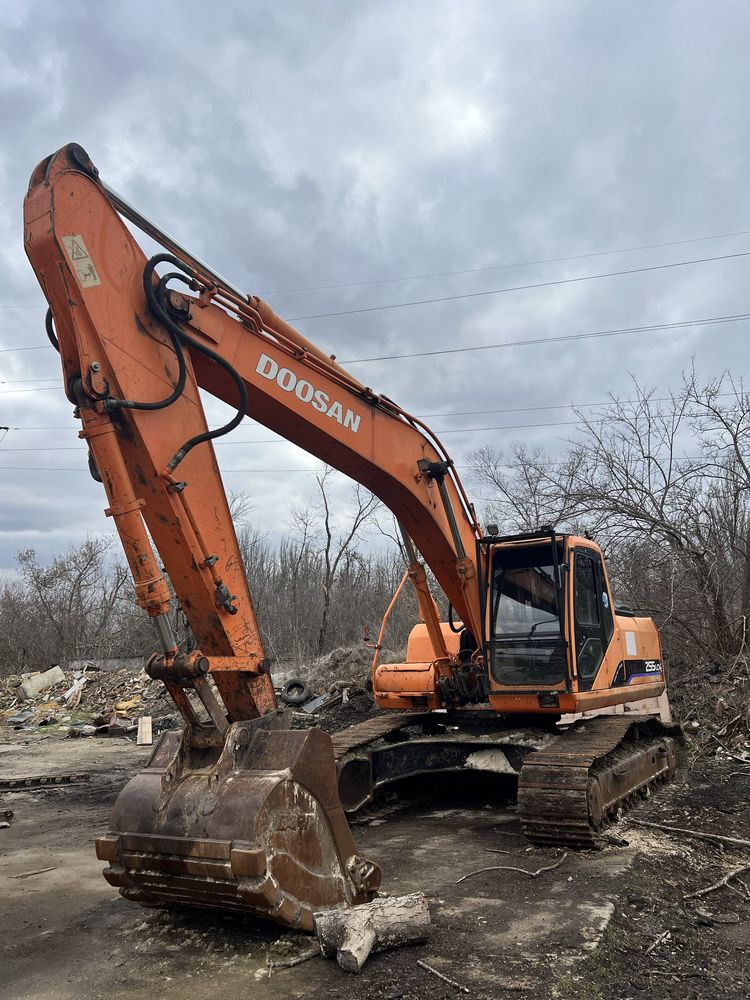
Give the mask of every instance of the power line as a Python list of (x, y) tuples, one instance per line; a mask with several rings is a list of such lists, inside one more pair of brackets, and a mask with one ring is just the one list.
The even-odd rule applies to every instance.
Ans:
[[(320, 469), (228, 469), (222, 469), (222, 475), (231, 474), (285, 474), (289, 473), (312, 474), (319, 474), (324, 470)], [(62, 472), (91, 473), (87, 467), (45, 467), (36, 465), (31, 467), (0, 466), (0, 471), (49, 472)]]
[(51, 382), (62, 383), (64, 379), (56, 377), (50, 377), (46, 378), (24, 379), (12, 379), (0, 380), (0, 385), (18, 384), (25, 383), (30, 383)]
[(452, 301), (469, 299), (516, 291), (550, 287), (614, 277), (687, 266), (702, 263), (733, 259), (750, 256), (750, 251), (736, 253), (622, 270), (547, 281), (467, 293), (365, 307), (292, 317), (288, 318), (289, 322), (367, 313)]
[[(584, 421), (552, 421), (546, 422), (491, 426), (481, 427), (460, 428), (450, 429), (438, 429), (433, 432), (437, 435), (456, 434), (473, 432), (538, 428), (569, 426), (579, 426), (583, 425)], [(588, 421), (593, 424), (605, 423), (607, 421), (603, 419)]]
[[(599, 402), (556, 404), (528, 407), (506, 408), (489, 410), (455, 411), (444, 413), (423, 414), (417, 415), (422, 419), (429, 419), (447, 417), (490, 414), (541, 411), (560, 409), (578, 409), (604, 406), (633, 404), (642, 402), (642, 399), (617, 400), (611, 398), (608, 400)], [(648, 397), (647, 402), (668, 402), (672, 400), (672, 396), (665, 397)], [(715, 395), (719, 397), (735, 396), (735, 392), (726, 392)], [(49, 430), (58, 428), (44, 428)]]
[(524, 261), (457, 270), (394, 277), (354, 282), (329, 284), (272, 290), (265, 294), (271, 295), (369, 286), (435, 278), (448, 277), (470, 274), (586, 259), (595, 257), (677, 246), (707, 241), (737, 237), (750, 234), (750, 229), (735, 232), (620, 248), (603, 250), (587, 253)]
[[(459, 428), (447, 428), (433, 429), (434, 434), (440, 436), (469, 433), (493, 431), (510, 431), (541, 428), (571, 426), (584, 426), (592, 424), (603, 424), (609, 422), (609, 417), (585, 421), (558, 421)], [(81, 446), (75, 447), (71, 446), (57, 447), (4, 448), (0, 446), (0, 455), (11, 453), (49, 451), (59, 452), (68, 451), (84, 452), (85, 448)], [(285, 439), (274, 438), (274, 439), (238, 440), (217, 441), (216, 446), (244, 445), (295, 444)], [(698, 414), (685, 414), (690, 417), (696, 417)]]
[[(336, 283), (271, 290), (264, 294), (272, 295), (344, 288), (361, 287), (471, 274), (587, 259), (602, 256), (679, 246), (722, 239), (734, 238), (750, 234), (750, 229), (733, 232), (625, 247), (576, 254), (463, 269), (392, 277), (354, 282)], [(0, 305), (0, 309), (39, 309), (41, 304), (22, 303), (18, 304), (6, 303)]]
[[(244, 474), (248, 475), (265, 474), (300, 474), (317, 475), (321, 473), (323, 469), (303, 469), (299, 468), (287, 469), (256, 469), (222, 469), (222, 475), (229, 474)], [(0, 471), (47, 472), (65, 472), (86, 473), (91, 474), (87, 466), (73, 467), (47, 467), (36, 465), (29, 467), (0, 466)], [(694, 461), (700, 461), (701, 457), (678, 456), (674, 460), (675, 462)], [(515, 468), (517, 463), (498, 463), (499, 467), (506, 468)], [(457, 464), (453, 467), (460, 469), (469, 469), (474, 467), (464, 464)], [(493, 502), (483, 498), (473, 498), (478, 501)], [(644, 460), (648, 459), (643, 455)]]
[(38, 386), (34, 388), (18, 389), (6, 389), (0, 390), (0, 395), (11, 394), (25, 393), (43, 391), (50, 391), (52, 390), (60, 392), (60, 386)]
[[(416, 414), (422, 419), (445, 418), (460, 416), (545, 411), (560, 409), (578, 409), (616, 405), (624, 405), (640, 403), (641, 399), (616, 400), (610, 399), (598, 402), (555, 404), (535, 406), (465, 411), (453, 411), (440, 413)], [(40, 426), (30, 427), (12, 426), (7, 429), (19, 432), (68, 431), (76, 425), (69, 425)], [(669, 402), (674, 397), (649, 397), (647, 402)], [(735, 396), (734, 392), (717, 393), (717, 397)], [(269, 443), (278, 439), (270, 439), (266, 441), (254, 443)], [(208, 425), (210, 430), (222, 425)]]
[(33, 351), (45, 349), (49, 349), (50, 345), (48, 344), (46, 345), (33, 346), (21, 347), (17, 347), (4, 349), (0, 349), (0, 353), (6, 353), (26, 351)]
[[(340, 361), (342, 365), (358, 364), (378, 361), (399, 360), (420, 357), (447, 355), (555, 342), (562, 342), (660, 331), (739, 322), (750, 319), (750, 313), (737, 314), (639, 326), (549, 337), (456, 348), (450, 348), (395, 355), (381, 356)], [(41, 386), (37, 389), (0, 390), (0, 394), (42, 391), (59, 388), (55, 386)], [(27, 350), (32, 348), (11, 348), (4, 351)]]
[(338, 363), (348, 365), (380, 361), (398, 360), (421, 357), (445, 355), (556, 342), (562, 342), (636, 334), (738, 322), (750, 319), (750, 313), (668, 323), (664, 323), (635, 327), (596, 331), (579, 334), (573, 334), (458, 348), (443, 349), (394, 355), (345, 360)]
[[(477, 427), (435, 430), (434, 433), (438, 435), (455, 434), (495, 430), (509, 430), (564, 426), (580, 426), (582, 421), (551, 421), (553, 422), (505, 425), (490, 427)], [(0, 446), (0, 455), (4, 454), (28, 452), (56, 452), (73, 451), (85, 454), (86, 446), (41, 447), (7, 448)], [(216, 442), (217, 446), (246, 445), (287, 444), (294, 443), (283, 439), (273, 439), (241, 440), (229, 440)], [(596, 420), (591, 423), (603, 423), (603, 420)]]

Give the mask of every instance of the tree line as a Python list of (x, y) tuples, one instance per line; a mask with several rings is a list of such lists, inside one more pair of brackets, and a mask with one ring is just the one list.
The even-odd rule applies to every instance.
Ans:
[[(230, 506), (267, 656), (277, 662), (296, 664), (307, 662), (337, 647), (361, 644), (366, 633), (372, 642), (378, 636), (380, 622), (405, 569), (404, 557), (396, 546), (372, 547), (373, 536), (386, 532), (384, 510), (370, 493), (356, 486), (346, 510), (337, 515), (331, 504), (331, 469), (317, 477), (319, 503), (290, 511), (288, 532), (277, 545), (249, 521), (251, 510), (246, 496), (232, 496)], [(121, 556), (116, 536), (95, 536), (58, 554), (47, 564), (42, 564), (32, 548), (17, 554), (18, 574), (0, 583), (0, 675), (38, 669), (69, 660), (147, 656), (157, 648), (156, 636), (146, 615), (134, 604), (131, 576)], [(418, 619), (414, 596), (406, 591), (397, 605), (384, 638), (387, 649), (404, 649), (411, 625)], [(174, 629), (184, 650), (192, 647), (192, 638), (187, 621), (176, 598), (172, 612)]]
[[(750, 609), (750, 396), (728, 373), (703, 384), (689, 371), (677, 391), (663, 398), (634, 381), (628, 399), (613, 397), (594, 412), (577, 409), (578, 434), (552, 452), (516, 443), (504, 450), (488, 443), (470, 455), (472, 485), (483, 498), (482, 514), (508, 532), (547, 525), (595, 537), (604, 550), (617, 601), (656, 618), (675, 683), (688, 685), (710, 672), (746, 674)], [(302, 663), (338, 646), (361, 643), (363, 627), (376, 638), (381, 619), (405, 568), (396, 533), (388, 529), (387, 513), (367, 491), (357, 487), (344, 514), (332, 511), (330, 470), (318, 476), (318, 502), (290, 512), (288, 533), (274, 545), (252, 521), (246, 498), (235, 497), (232, 504), (241, 549), (267, 654), (274, 662)], [(19, 574), (0, 585), (0, 671), (16, 672), (70, 659), (148, 655), (156, 646), (148, 619), (133, 605), (131, 581), (113, 538), (97, 537), (70, 548), (43, 566), (32, 549), (18, 554)], [(418, 610), (408, 587), (395, 609), (384, 643), (402, 650)], [(179, 636), (189, 645), (189, 631), (176, 601), (173, 615)], [(391, 539), (386, 547), (371, 544), (386, 533)]]

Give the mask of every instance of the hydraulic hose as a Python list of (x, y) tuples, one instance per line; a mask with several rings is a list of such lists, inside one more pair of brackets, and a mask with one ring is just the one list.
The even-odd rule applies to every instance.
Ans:
[(205, 355), (226, 370), (237, 386), (239, 399), (235, 416), (224, 425), (213, 430), (204, 432), (191, 438), (182, 445), (171, 459), (167, 466), (170, 471), (174, 471), (177, 466), (194, 447), (201, 443), (224, 436), (240, 424), (247, 412), (248, 400), (245, 384), (237, 370), (223, 357), (204, 344), (196, 340), (191, 336), (181, 329), (180, 333), (182, 341)]
[[(226, 359), (203, 343), (195, 339), (175, 322), (167, 307), (168, 282), (176, 280), (182, 282), (195, 292), (200, 290), (196, 273), (180, 259), (171, 254), (161, 253), (152, 257), (147, 263), (143, 273), (143, 286), (147, 304), (152, 315), (166, 330), (175, 353), (178, 365), (177, 381), (172, 391), (163, 399), (151, 402), (108, 397), (105, 404), (108, 410), (127, 409), (150, 411), (163, 409), (173, 404), (182, 394), (186, 385), (187, 371), (184, 348), (186, 344), (210, 359), (225, 370), (236, 384), (238, 392), (238, 402), (236, 415), (223, 426), (194, 436), (183, 443), (168, 463), (167, 468), (172, 472), (191, 450), (199, 444), (223, 436), (238, 426), (247, 411), (248, 402), (245, 384), (238, 372)], [(48, 308), (45, 323), (48, 337), (55, 348), (59, 351), (59, 344), (54, 330), (52, 314)], [(162, 276), (155, 286), (153, 277), (157, 266), (162, 263), (169, 263), (180, 269)]]
[[(149, 260), (143, 272), (143, 287), (149, 310), (154, 317), (166, 330), (175, 353), (178, 364), (178, 375), (176, 385), (170, 394), (163, 399), (153, 402), (108, 398), (106, 404), (108, 409), (160, 410), (172, 405), (183, 392), (186, 379), (186, 365), (181, 341), (182, 331), (172, 319), (165, 306), (166, 286), (170, 280), (181, 280), (192, 288), (196, 287), (193, 275), (180, 260), (168, 254), (159, 254)], [(177, 265), (181, 270), (177, 272), (171, 272), (159, 280), (158, 286), (154, 287), (153, 276), (156, 266), (164, 261)]]
[(52, 314), (51, 308), (48, 307), (45, 318), (45, 327), (48, 338), (50, 342), (57, 352), (60, 352), (59, 342), (54, 329), (53, 315)]

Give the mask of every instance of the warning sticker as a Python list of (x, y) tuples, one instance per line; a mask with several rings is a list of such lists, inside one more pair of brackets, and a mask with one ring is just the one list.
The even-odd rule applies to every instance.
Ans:
[(100, 285), (101, 281), (90, 257), (83, 239), (80, 235), (62, 236), (62, 241), (82, 287), (88, 288)]
[(626, 652), (628, 656), (632, 657), (636, 655), (637, 651), (636, 635), (634, 631), (625, 631), (626, 647)]

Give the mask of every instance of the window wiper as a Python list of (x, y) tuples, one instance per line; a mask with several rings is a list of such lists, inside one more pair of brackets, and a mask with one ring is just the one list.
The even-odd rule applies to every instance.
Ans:
[(553, 617), (549, 619), (537, 622), (533, 624), (526, 637), (531, 639), (536, 628), (542, 625), (553, 624), (557, 622), (557, 619)]

